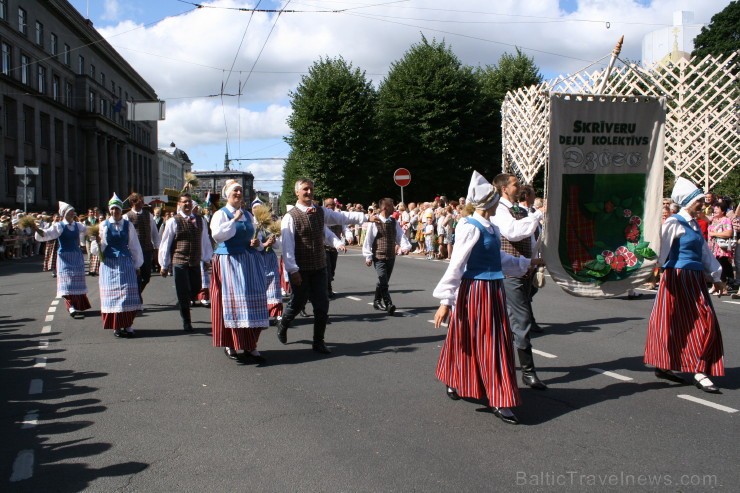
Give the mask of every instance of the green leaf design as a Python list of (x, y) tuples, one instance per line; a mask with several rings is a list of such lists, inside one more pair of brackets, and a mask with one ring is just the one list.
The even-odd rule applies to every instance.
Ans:
[(637, 243), (635, 247), (637, 249), (643, 249), (648, 247), (649, 246), (649, 242), (643, 241), (641, 241)]
[(589, 204), (585, 204), (585, 206), (586, 210), (592, 213), (597, 213), (602, 211), (603, 209), (603, 203), (587, 203)]
[(635, 253), (647, 259), (653, 259), (658, 255), (652, 249), (648, 248), (639, 248), (635, 250)]

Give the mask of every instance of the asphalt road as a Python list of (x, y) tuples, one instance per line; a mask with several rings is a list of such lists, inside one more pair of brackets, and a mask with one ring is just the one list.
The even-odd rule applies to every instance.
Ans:
[(266, 366), (239, 365), (211, 346), (208, 308), (193, 309), (195, 333), (182, 332), (172, 279), (155, 277), (145, 292), (146, 314), (135, 322), (139, 338), (120, 341), (100, 325), (97, 278), (87, 278), (92, 309), (83, 321), (72, 320), (55, 297), (55, 282), (36, 259), (0, 263), (0, 403), (0, 491), (360, 491), (739, 491), (740, 479), (739, 304), (723, 298), (715, 303), (723, 333), (727, 376), (714, 379), (724, 393), (712, 396), (693, 387), (661, 382), (641, 362), (653, 294), (645, 291), (642, 299), (629, 301), (625, 298), (593, 300), (570, 297), (551, 282), (535, 297), (535, 314), (545, 332), (534, 339), (535, 355), (539, 375), (551, 388), (543, 392), (522, 388), (523, 405), (515, 410), (523, 424), (510, 427), (494, 417), (481, 402), (449, 400), (433, 373), (445, 333), (431, 324), (437, 303), (430, 293), (448, 264), (415, 257), (399, 258), (390, 284), (398, 312), (394, 318), (373, 310), (374, 274), (356, 250), (340, 257), (326, 338), (334, 353), (326, 358), (311, 351), (312, 320), (299, 318), (288, 333), (289, 345), (280, 345), (272, 327), (262, 334), (259, 347), (270, 362)]

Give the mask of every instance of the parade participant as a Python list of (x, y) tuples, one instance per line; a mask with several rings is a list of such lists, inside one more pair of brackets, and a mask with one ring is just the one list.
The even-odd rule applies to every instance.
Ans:
[(173, 218), (168, 220), (165, 224), (160, 244), (158, 262), (160, 266), (160, 275), (166, 279), (171, 265), (174, 279), (176, 292), (184, 331), (189, 332), (193, 331), (190, 308), (201, 288), (201, 263), (209, 264), (213, 253), (210, 239), (206, 231), (208, 227), (204, 219), (197, 215), (193, 214), (193, 203), (191, 195), (183, 192), (178, 199), (178, 214)]
[[(90, 235), (86, 235), (86, 243), (88, 254), (88, 275), (95, 276), (99, 267), (100, 262), (99, 257), (91, 255), (91, 243), (95, 240)], [(98, 219), (98, 215), (90, 208), (83, 222), (84, 225), (89, 228), (99, 225)]]
[(679, 212), (667, 218), (662, 227), (659, 263), (664, 269), (649, 321), (644, 362), (655, 367), (655, 377), (685, 384), (684, 379), (672, 371), (694, 373), (693, 385), (706, 392), (715, 393), (720, 392), (708, 376), (724, 376), (723, 347), (719, 323), (704, 278), (710, 275), (715, 289), (722, 292), (724, 285), (720, 279), (722, 268), (702, 237), (695, 217), (703, 205), (705, 196), (702, 190), (685, 178), (678, 177), (670, 197), (682, 207)]
[(396, 309), (389, 294), (389, 282), (394, 266), (396, 254), (396, 245), (400, 246), (402, 254), (408, 254), (411, 249), (411, 245), (402, 230), (397, 220), (391, 217), (394, 210), (393, 200), (389, 198), (384, 198), (379, 201), (379, 210), (378, 221), (369, 225), (363, 246), (363, 253), (367, 266), (374, 266), (378, 279), (376, 286), (373, 307), (378, 310), (385, 310), (392, 315)]
[(114, 193), (108, 203), (110, 218), (100, 224), (99, 237), (91, 246), (92, 253), (101, 256), (102, 260), (99, 283), (101, 303), (101, 313), (104, 329), (113, 329), (115, 338), (132, 338), (136, 335), (133, 322), (142, 304), (138, 284), (138, 272), (143, 263), (143, 255), (136, 231), (132, 223), (124, 218), (122, 211), (124, 202)]
[(489, 219), (495, 215), (500, 197), (494, 188), (477, 172), (473, 172), (466, 201), (476, 209), (473, 215), (461, 219), (456, 228), (456, 245), (447, 269), (432, 295), (442, 301), (433, 319), (437, 328), (449, 317), (448, 333), (439, 358), (436, 375), (447, 387), (447, 395), (455, 401), (463, 397), (487, 400), (495, 416), (509, 424), (518, 424), (518, 419), (510, 409), (520, 404), (514, 361), (512, 333), (506, 309), (507, 299), (503, 285), (504, 275), (521, 276), (527, 273), (532, 266), (541, 265), (541, 259), (511, 256), (501, 249), (498, 230)]
[(330, 349), (326, 345), (324, 339), (329, 307), (326, 259), (324, 244), (331, 243), (340, 251), (345, 252), (346, 248), (341, 240), (334, 235), (326, 226), (335, 225), (361, 224), (365, 220), (372, 222), (376, 219), (372, 213), (369, 217), (361, 212), (336, 212), (323, 207), (316, 207), (313, 202), (314, 182), (309, 179), (300, 179), (295, 182), (294, 190), (298, 200), (295, 205), (283, 218), (281, 224), (282, 255), (291, 286), (291, 296), (282, 318), (277, 321), (278, 339), (283, 344), (287, 344), (287, 330), (297, 314), (305, 305), (308, 299), (313, 305), (314, 327), (312, 350), (322, 354), (331, 354)]
[(76, 213), (72, 206), (60, 200), (59, 205), (59, 216), (64, 220), (52, 224), (49, 228), (42, 230), (36, 229), (35, 239), (40, 242), (58, 240), (59, 247), (57, 253), (57, 297), (62, 297), (70, 314), (73, 318), (80, 319), (84, 318), (83, 310), (88, 310), (91, 306), (87, 296), (87, 289), (85, 279), (85, 271), (84, 258), (81, 246), (85, 244), (85, 227), (74, 220)]
[[(59, 244), (57, 239), (51, 241), (47, 241), (45, 245), (44, 259), (43, 264), (42, 271), (45, 272), (51, 271), (53, 279), (57, 277), (56, 270), (57, 258), (58, 252), (57, 252)], [(52, 223), (46, 227), (52, 226), (62, 220), (59, 214), (55, 213), (52, 218)]]
[[(327, 270), (328, 286), (328, 295), (330, 299), (335, 297), (332, 284), (334, 280), (338, 257), (338, 250), (332, 245), (325, 245)], [(342, 239), (344, 226), (340, 225), (333, 225), (328, 227), (336, 237)], [(335, 211), (336, 203), (335, 199), (331, 198), (324, 199), (324, 207), (333, 211)]]
[[(490, 221), (500, 230), (502, 250), (517, 257), (532, 258), (536, 248), (535, 232), (539, 229), (543, 213), (540, 209), (532, 214), (518, 204), (521, 186), (517, 176), (503, 173), (496, 176), (493, 183), (501, 197), (498, 212)], [(530, 271), (521, 276), (506, 276), (503, 283), (506, 293), (508, 311), (522, 374), (522, 380), (525, 385), (538, 390), (543, 390), (547, 388), (540, 380), (536, 374), (529, 332), (533, 330), (533, 317), (531, 291), (534, 274)]]
[[(161, 214), (162, 210), (160, 206), (153, 209), (153, 218), (154, 224), (156, 228), (161, 239), (163, 233), (163, 229), (165, 221)], [(162, 270), (158, 260), (159, 255), (154, 255), (152, 259), (152, 273), (158, 273)]]
[[(253, 218), (249, 212), (242, 209), (243, 201), (243, 187), (235, 180), (229, 179), (223, 188), (221, 196), (227, 200), (227, 205), (214, 213), (210, 223), (213, 240), (217, 243), (212, 262), (211, 291), (212, 301), (211, 314), (213, 347), (223, 347), (227, 357), (234, 360), (241, 359), (247, 362), (265, 363), (265, 359), (256, 348), (261, 331), (269, 326), (266, 291), (266, 279), (264, 261), (259, 251), (262, 247), (254, 234)], [(243, 349), (241, 354), (236, 352)]]
[[(94, 276), (98, 276), (100, 267), (100, 255), (94, 255), (91, 253), (89, 257), (89, 263), (90, 261), (89, 270), (89, 275)], [(97, 223), (98, 225), (105, 221), (105, 215), (101, 213), (98, 213), (98, 219)], [(99, 238), (99, 225), (98, 227), (98, 236)], [(93, 238), (97, 240), (98, 238)]]
[[(278, 259), (275, 248), (279, 248), (279, 238), (267, 230), (255, 224), (258, 229), (258, 236), (263, 248), (262, 253), (266, 271), (267, 288), (266, 292), (269, 316), (270, 320), (275, 320), (283, 314), (283, 307), (281, 289), (281, 272)], [(263, 203), (259, 199), (255, 199), (251, 204), (252, 213), (256, 218), (258, 207), (265, 207)]]
[[(207, 262), (202, 261), (200, 262), (201, 284), (196, 296), (196, 300), (191, 302), (191, 306), (194, 307), (200, 305), (210, 309), (210, 289), (211, 259), (209, 258)], [(206, 228), (205, 233), (213, 248), (213, 243), (210, 234), (210, 229), (209, 222), (204, 215), (199, 214), (202, 208), (193, 200), (193, 214), (202, 218), (206, 223)]]
[(143, 264), (139, 270), (138, 277), (140, 296), (150, 280), (152, 271), (152, 259), (157, 256), (156, 250), (159, 248), (160, 236), (153, 215), (145, 208), (142, 196), (138, 193), (133, 192), (127, 199), (131, 207), (130, 211), (126, 213), (126, 217), (134, 226), (136, 230), (143, 255)]

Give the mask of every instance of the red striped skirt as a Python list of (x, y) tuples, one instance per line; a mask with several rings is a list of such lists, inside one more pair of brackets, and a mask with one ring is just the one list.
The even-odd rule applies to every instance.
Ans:
[(42, 271), (56, 271), (57, 256), (58, 246), (58, 240), (45, 242), (44, 259), (43, 264)]
[(268, 313), (270, 318), (274, 318), (282, 316), (283, 310), (283, 303), (281, 302), (282, 303), (268, 304)]
[(61, 297), (64, 299), (67, 310), (74, 308), (79, 311), (83, 311), (92, 308), (88, 298), (86, 294), (82, 294), (80, 295), (65, 295)]
[(100, 265), (100, 259), (99, 255), (90, 255), (89, 260), (89, 267), (88, 272), (97, 274), (99, 273)]
[(663, 369), (695, 373), (701, 372), (711, 376), (724, 376), (723, 346), (719, 323), (701, 271), (667, 268), (663, 273), (650, 317), (644, 359), (644, 363)]
[(210, 291), (208, 287), (204, 287), (206, 288), (201, 288), (198, 292), (195, 298), (199, 301), (203, 300), (210, 301)]
[(288, 295), (291, 293), (291, 288), (289, 280), (287, 273), (284, 268), (284, 263), (281, 255), (278, 259), (279, 259), (279, 268), (280, 284), (282, 292)]
[(506, 309), (506, 299), (502, 281), (498, 280), (494, 281), (463, 279), (459, 289), (456, 305), (452, 311), (447, 336), (440, 355), (436, 371), (436, 377), (448, 386), (455, 388), (460, 396), (477, 399), (486, 398), (490, 405), (496, 407), (513, 407), (520, 404), (520, 397), (516, 379), (515, 364), (513, 348), (513, 338)]
[(102, 313), (103, 327), (105, 329), (124, 329), (132, 326), (137, 313), (136, 311), (125, 311), (127, 312), (106, 313)]
[(253, 351), (257, 348), (258, 340), (263, 328), (227, 328), (224, 321), (222, 299), (222, 278), (220, 265), (214, 254), (214, 260), (212, 263), (211, 286), (210, 290), (211, 300), (212, 342), (214, 347), (225, 347), (232, 348), (236, 350)]

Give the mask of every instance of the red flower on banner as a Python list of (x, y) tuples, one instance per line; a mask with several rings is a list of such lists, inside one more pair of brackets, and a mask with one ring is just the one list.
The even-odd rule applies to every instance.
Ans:
[(632, 211), (629, 209), (624, 209), (623, 211), (624, 217), (626, 217), (628, 218), (632, 216)]
[(629, 251), (625, 246), (621, 246), (616, 250), (616, 254), (624, 258), (627, 266), (631, 267), (635, 266), (638, 262), (637, 256), (633, 252)]
[(615, 207), (615, 204), (611, 201), (607, 201), (604, 205), (604, 209), (606, 213), (610, 213), (614, 211)]
[(638, 216), (634, 216), (630, 217), (630, 222), (631, 224), (640, 225), (641, 223), (641, 218)]
[(633, 243), (637, 243), (639, 239), (640, 235), (640, 230), (638, 224), (631, 224), (626, 227), (624, 231), (626, 239)]

